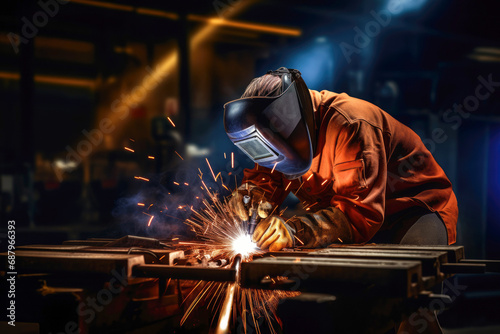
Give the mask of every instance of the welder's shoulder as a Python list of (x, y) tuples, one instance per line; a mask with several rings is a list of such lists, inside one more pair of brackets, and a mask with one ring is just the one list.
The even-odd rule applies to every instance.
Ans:
[(389, 118), (391, 118), (387, 113), (375, 105), (367, 101), (352, 97), (345, 93), (335, 93), (327, 91), (320, 92), (324, 97), (324, 102), (328, 101), (328, 107), (330, 115), (334, 118), (336, 113), (347, 121), (347, 122), (351, 124), (362, 121), (382, 130), (383, 131), (388, 131), (390, 121)]

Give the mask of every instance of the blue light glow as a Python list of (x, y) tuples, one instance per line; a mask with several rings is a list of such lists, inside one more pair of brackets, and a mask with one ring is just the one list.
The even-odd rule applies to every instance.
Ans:
[(387, 2), (386, 9), (390, 12), (395, 15), (399, 15), (406, 12), (418, 11), (419, 10), (427, 3), (427, 0), (388, 0)]
[(293, 50), (287, 58), (284, 63), (288, 68), (294, 68), (300, 70), (306, 83), (310, 89), (319, 90), (328, 89), (332, 89), (334, 70), (332, 46), (327, 37), (321, 36), (317, 36), (313, 42), (302, 46), (298, 49)]

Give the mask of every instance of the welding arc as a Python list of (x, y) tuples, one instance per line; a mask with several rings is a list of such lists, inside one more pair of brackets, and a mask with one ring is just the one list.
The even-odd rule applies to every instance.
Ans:
[(217, 327), (216, 334), (225, 334), (230, 333), (230, 317), (236, 289), (237, 285), (240, 281), (240, 269), (242, 257), (239, 253), (234, 259), (231, 268), (236, 270), (236, 282), (230, 283), (226, 291), (226, 295), (222, 306), (220, 315)]

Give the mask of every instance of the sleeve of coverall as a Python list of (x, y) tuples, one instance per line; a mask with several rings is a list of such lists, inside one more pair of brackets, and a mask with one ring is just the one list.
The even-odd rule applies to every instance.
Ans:
[(282, 173), (273, 170), (265, 167), (260, 166), (256, 163), (253, 169), (244, 169), (244, 176), (242, 181), (242, 185), (246, 183), (252, 184), (256, 186), (264, 191), (266, 195), (266, 199), (274, 206), (279, 205), (284, 201), (289, 192), (284, 190), (285, 189), (283, 179), (284, 177)]
[(385, 198), (387, 174), (386, 151), (384, 136), (382, 130), (364, 121), (357, 121), (344, 126), (338, 136), (334, 150), (334, 165), (333, 169), (334, 179), (333, 187), (335, 192), (330, 204), (344, 213), (351, 225), (353, 242), (360, 243), (369, 241), (375, 234), (383, 223), (385, 207)]

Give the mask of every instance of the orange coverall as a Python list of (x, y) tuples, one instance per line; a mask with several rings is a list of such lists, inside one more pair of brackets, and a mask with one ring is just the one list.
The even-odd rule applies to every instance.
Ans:
[(253, 169), (245, 169), (243, 181), (253, 184), (266, 192), (268, 200), (274, 204), (281, 204), (291, 190), (303, 203), (305, 208), (313, 212), (329, 207), (338, 208), (346, 217), (352, 228), (353, 243), (368, 242), (377, 232), (385, 221), (384, 229), (390, 227), (391, 217), (404, 210), (417, 206), (426, 208), (432, 212), (437, 212), (445, 223), (449, 244), (456, 243), (456, 227), (458, 215), (457, 201), (450, 181), (416, 133), (373, 104), (347, 95), (324, 91), (319, 92), (310, 90), (317, 126), (317, 145), (310, 169), (299, 179), (289, 180), (280, 173), (256, 164)]

